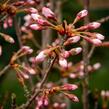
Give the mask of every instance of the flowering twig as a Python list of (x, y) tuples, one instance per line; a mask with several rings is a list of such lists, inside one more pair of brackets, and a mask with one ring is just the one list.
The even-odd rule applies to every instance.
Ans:
[(30, 98), (31, 99), (27, 99), (29, 100), (24, 104), (22, 105), (18, 108), (16, 109), (28, 109), (31, 104), (38, 94), (40, 93), (41, 89), (46, 81), (50, 72), (51, 68), (52, 68), (55, 61), (57, 57), (55, 56), (50, 65), (47, 71), (46, 71), (44, 76), (42, 80), (38, 89), (36, 87), (35, 90), (33, 94)]

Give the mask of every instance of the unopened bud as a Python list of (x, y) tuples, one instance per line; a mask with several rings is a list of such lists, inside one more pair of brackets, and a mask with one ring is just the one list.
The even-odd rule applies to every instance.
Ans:
[(67, 68), (68, 66), (67, 60), (63, 58), (60, 58), (59, 61), (60, 66), (64, 68)]
[(98, 33), (96, 34), (96, 38), (100, 40), (104, 40), (104, 38), (105, 38), (102, 34)]
[(31, 24), (29, 27), (34, 30), (42, 30), (43, 28), (43, 27), (37, 24)]
[(95, 29), (99, 28), (101, 24), (98, 22), (93, 22), (91, 23), (90, 23), (86, 26), (88, 26), (88, 29)]
[(101, 66), (101, 64), (99, 63), (97, 63), (93, 65), (93, 68), (96, 70), (100, 68)]
[(36, 57), (36, 59), (35, 57), (36, 62), (43, 62), (47, 56), (44, 52), (45, 51), (41, 51)]
[(61, 89), (66, 91), (69, 90), (75, 90), (79, 87), (77, 85), (73, 84), (63, 84), (65, 85), (61, 86)]
[(102, 44), (102, 41), (98, 39), (93, 39), (91, 40), (93, 44), (98, 45)]
[(54, 13), (48, 8), (47, 7), (43, 7), (42, 10), (42, 14), (47, 18), (49, 18), (54, 19), (55, 17)]
[(88, 15), (88, 11), (84, 9), (85, 10), (80, 11), (77, 15), (78, 20), (79, 19), (83, 18)]

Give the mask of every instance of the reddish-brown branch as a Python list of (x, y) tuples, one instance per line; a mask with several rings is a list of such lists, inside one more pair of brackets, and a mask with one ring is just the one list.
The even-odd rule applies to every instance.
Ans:
[(32, 94), (29, 100), (28, 98), (28, 101), (24, 104), (17, 108), (18, 109), (28, 109), (29, 108), (31, 104), (34, 100), (36, 97), (40, 92), (43, 86), (47, 79), (51, 69), (52, 69), (52, 68), (57, 57), (56, 55), (53, 60), (52, 60), (50, 65), (47, 71), (46, 71), (44, 76), (42, 80), (38, 89), (36, 88), (33, 94), (33, 96)]

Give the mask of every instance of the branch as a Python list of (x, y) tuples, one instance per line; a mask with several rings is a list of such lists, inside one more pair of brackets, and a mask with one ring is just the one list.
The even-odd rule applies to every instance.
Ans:
[[(83, 55), (84, 67), (84, 71), (85, 77), (82, 82), (83, 92), (83, 97), (82, 95), (83, 99), (83, 109), (89, 109), (89, 105), (88, 96), (88, 77), (87, 79), (88, 71), (88, 66), (89, 62), (88, 55), (88, 44), (84, 39), (83, 41)], [(89, 10), (89, 4), (90, 0), (84, 0), (84, 8), (87, 10)], [(84, 23), (87, 24), (89, 23), (89, 16), (88, 16), (84, 19)]]
[(10, 68), (10, 64), (9, 64), (3, 68), (0, 72), (0, 77)]
[(103, 23), (109, 20), (109, 16), (105, 16), (107, 17), (104, 17), (99, 20), (97, 20), (97, 22), (102, 23)]
[(43, 78), (38, 89), (36, 87), (34, 92), (33, 95), (29, 98), (31, 99), (27, 99), (29, 100), (24, 104), (17, 108), (15, 109), (28, 109), (31, 104), (38, 94), (40, 93), (41, 89), (46, 81), (50, 72), (51, 68), (52, 68), (57, 57), (58, 56), (55, 56), (50, 65)]

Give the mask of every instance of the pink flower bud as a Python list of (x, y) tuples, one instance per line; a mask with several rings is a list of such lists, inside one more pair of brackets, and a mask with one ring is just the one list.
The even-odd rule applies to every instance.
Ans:
[(61, 103), (60, 108), (64, 109), (68, 106), (67, 105), (66, 103)]
[(97, 63), (93, 65), (93, 68), (96, 70), (100, 68), (101, 66), (101, 64), (99, 63)]
[(86, 15), (87, 17), (88, 11), (84, 9), (85, 10), (80, 11), (77, 15), (77, 18), (80, 19), (85, 17)]
[(40, 15), (36, 13), (32, 13), (31, 16), (34, 20), (37, 20), (41, 18), (41, 16)]
[(82, 50), (82, 48), (80, 47), (79, 47), (75, 48), (76, 55), (77, 54), (79, 54)]
[(67, 91), (68, 90), (75, 90), (79, 87), (77, 85), (73, 84), (63, 84), (65, 85), (61, 86), (61, 90)]
[(75, 102), (79, 102), (79, 99), (73, 94), (65, 93), (63, 94), (67, 97), (72, 101)]
[(102, 41), (98, 39), (93, 39), (91, 40), (93, 44), (98, 45), (102, 44)]
[(8, 24), (7, 21), (8, 20), (4, 21), (3, 26), (4, 29), (7, 29), (8, 28)]
[(105, 93), (106, 93), (103, 89), (101, 92), (101, 97), (104, 98), (105, 97)]
[(54, 108), (58, 109), (59, 107), (59, 103), (55, 102), (53, 105)]
[(76, 47), (78, 48), (74, 48), (69, 51), (72, 55), (76, 55), (80, 53), (82, 50), (82, 48), (80, 47)]
[(100, 40), (104, 40), (105, 37), (101, 34), (100, 33), (96, 33), (96, 38)]
[(45, 51), (42, 51), (37, 55), (35, 60), (37, 61), (35, 62), (43, 62), (47, 56), (44, 52)]
[(27, 54), (31, 54), (33, 52), (33, 48), (32, 50), (29, 46), (24, 46), (21, 48), (22, 52), (26, 52)]
[(73, 79), (77, 77), (77, 75), (73, 73), (70, 73), (69, 77)]
[(33, 75), (36, 74), (35, 70), (31, 68), (29, 68), (27, 69), (29, 73)]
[(43, 27), (37, 24), (31, 24), (29, 27), (34, 30), (42, 30), (43, 28)]
[(13, 21), (11, 17), (10, 16), (7, 20), (8, 23), (11, 28)]
[(49, 26), (49, 24), (47, 20), (42, 19), (38, 19), (36, 20), (39, 25), (44, 26)]
[(68, 58), (70, 55), (69, 51), (65, 51), (61, 53), (61, 56), (64, 58)]
[(77, 43), (80, 39), (80, 36), (74, 36), (70, 38), (68, 38), (68, 40), (63, 44), (66, 45), (73, 43)]
[(91, 23), (90, 23), (86, 26), (88, 26), (88, 29), (95, 29), (99, 28), (101, 24), (98, 22), (93, 22)]
[(47, 7), (43, 7), (42, 10), (42, 14), (47, 18), (49, 18), (54, 19), (55, 17), (54, 13), (48, 8)]
[(38, 13), (38, 10), (32, 7), (30, 9), (29, 7), (29, 12), (34, 13)]
[(59, 61), (60, 66), (66, 69), (68, 66), (67, 60), (63, 58), (60, 58)]
[(35, 1), (33, 0), (27, 0), (27, 3), (31, 4), (29, 5), (34, 5), (35, 3)]

